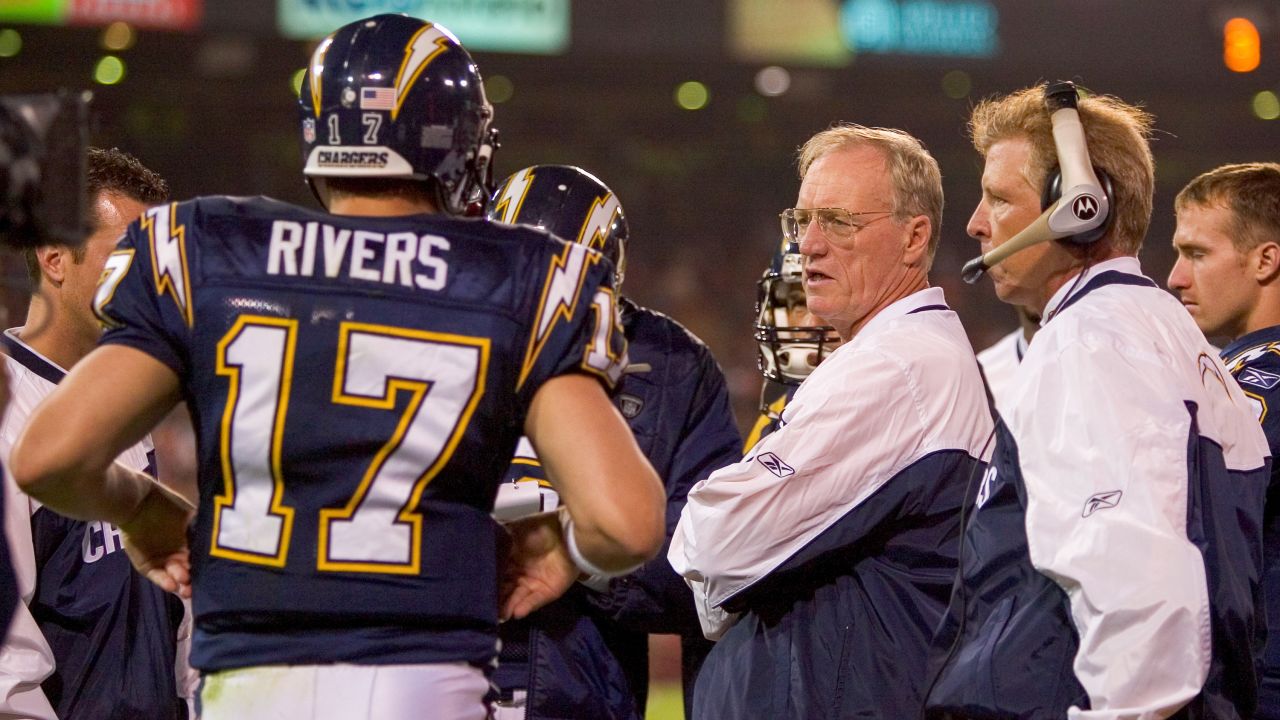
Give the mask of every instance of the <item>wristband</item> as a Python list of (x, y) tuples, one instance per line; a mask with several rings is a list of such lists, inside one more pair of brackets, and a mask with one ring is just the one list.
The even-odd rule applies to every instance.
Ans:
[(640, 564), (619, 571), (611, 572), (600, 568), (584, 557), (577, 545), (574, 529), (574, 524), (567, 507), (562, 505), (557, 510), (564, 540), (570, 557), (576, 566), (583, 572), (597, 581), (622, 576), (628, 574), (641, 566)]
[(602, 594), (608, 592), (610, 588), (611, 578), (607, 576), (595, 575), (588, 575), (580, 578), (577, 582), (591, 590)]

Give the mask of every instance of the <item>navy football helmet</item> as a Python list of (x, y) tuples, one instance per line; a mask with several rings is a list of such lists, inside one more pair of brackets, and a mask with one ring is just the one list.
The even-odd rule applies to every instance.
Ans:
[(600, 251), (615, 265), (615, 287), (621, 286), (625, 270), (626, 248), (629, 231), (622, 207), (614, 192), (592, 174), (578, 167), (563, 165), (540, 165), (522, 169), (506, 179), (492, 198), (487, 213), (489, 219), (510, 224), (520, 224), (542, 228), (564, 240), (581, 243)]
[(796, 243), (784, 240), (778, 248), (769, 267), (757, 283), (755, 336), (758, 346), (758, 368), (766, 379), (788, 385), (799, 385), (841, 340), (834, 327), (827, 325), (798, 325), (796, 319), (806, 310), (807, 304), (803, 282), (803, 258)]
[(305, 176), (322, 203), (328, 205), (323, 178), (339, 176), (417, 179), (431, 182), (440, 211), (462, 215), (471, 203), (484, 201), (492, 191), (490, 158), (497, 145), (496, 131), (489, 127), (493, 114), (476, 65), (457, 39), (445, 27), (403, 15), (385, 14), (350, 23), (322, 40), (313, 53), (301, 86), (300, 107)]

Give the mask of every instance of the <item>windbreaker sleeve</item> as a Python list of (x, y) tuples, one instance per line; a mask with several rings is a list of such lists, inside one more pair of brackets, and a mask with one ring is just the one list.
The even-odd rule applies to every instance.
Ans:
[[(849, 524), (871, 531), (894, 509), (866, 500), (922, 451), (921, 399), (914, 393), (915, 386), (898, 361), (875, 350), (855, 351), (851, 348), (820, 384), (804, 386), (784, 413), (782, 428), (761, 440), (743, 460), (719, 470), (691, 489), (667, 554), (671, 565), (690, 584), (705, 634), (714, 638), (731, 618), (719, 610), (725, 602), (767, 576), (785, 562), (792, 566), (830, 526), (853, 515), (866, 515)], [(857, 542), (860, 538), (842, 534), (842, 542)], [(857, 390), (846, 381), (856, 375)]]
[(1031, 564), (1065, 590), (1080, 641), (1073, 668), (1090, 701), (1091, 710), (1070, 709), (1071, 720), (1166, 718), (1197, 695), (1206, 679), (1211, 656), (1210, 613), (1205, 561), (1187, 535), (1190, 413), (1177, 393), (1171, 361), (1149, 352), (1130, 352), (1096, 335), (1064, 344), (1052, 361), (1038, 363), (1036, 381), (1024, 383), (1028, 394), (1018, 399), (1010, 427), (1017, 444), (1026, 491), (1026, 530)]

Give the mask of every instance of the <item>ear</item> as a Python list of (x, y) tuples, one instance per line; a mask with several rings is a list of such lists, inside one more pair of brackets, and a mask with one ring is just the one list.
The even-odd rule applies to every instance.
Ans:
[(1253, 252), (1254, 258), (1254, 275), (1259, 283), (1266, 284), (1274, 281), (1280, 278), (1280, 244), (1270, 241), (1261, 243)]
[(927, 264), (928, 245), (932, 232), (931, 222), (926, 215), (917, 215), (908, 220), (905, 224), (905, 228), (908, 233), (903, 250), (903, 260), (909, 264), (914, 265)]
[(60, 286), (66, 279), (68, 266), (74, 261), (70, 249), (61, 245), (50, 245), (35, 249), (36, 257), (44, 277), (55, 287)]

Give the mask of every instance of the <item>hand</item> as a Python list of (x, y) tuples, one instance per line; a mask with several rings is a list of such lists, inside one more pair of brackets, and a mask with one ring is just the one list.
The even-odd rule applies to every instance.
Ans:
[(123, 546), (134, 567), (148, 579), (163, 589), (184, 598), (191, 598), (189, 555), (186, 530), (195, 510), (185, 499), (157, 482), (151, 482), (150, 490), (143, 499), (135, 516), (119, 526), (123, 539)]
[(561, 534), (560, 524), (555, 513), (543, 513), (508, 523), (506, 527), (512, 537), (512, 544), (501, 587), (501, 619), (520, 619), (561, 596), (578, 579), (580, 572), (570, 557)]

